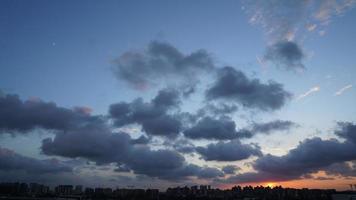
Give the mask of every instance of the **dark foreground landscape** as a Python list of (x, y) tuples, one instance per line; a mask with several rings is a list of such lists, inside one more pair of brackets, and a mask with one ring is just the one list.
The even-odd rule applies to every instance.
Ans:
[(309, 189), (305, 188), (301, 189), (285, 188), (278, 186), (273, 188), (260, 186), (255, 187), (249, 186), (242, 187), (240, 186), (235, 186), (230, 189), (223, 189), (212, 188), (208, 185), (202, 185), (198, 186), (169, 188), (165, 191), (160, 191), (156, 189), (116, 188), (117, 189), (107, 188), (90, 188), (88, 187), (84, 188), (80, 185), (58, 185), (52, 189), (48, 186), (42, 184), (34, 183), (29, 184), (25, 183), (13, 182), (15, 183), (0, 183), (0, 199), (40, 199), (44, 200), (48, 199), (109, 199), (132, 200), (169, 200), (182, 199), (186, 200), (201, 199), (246, 200), (331, 200), (356, 199), (356, 192), (350, 191), (339, 192), (333, 189)]

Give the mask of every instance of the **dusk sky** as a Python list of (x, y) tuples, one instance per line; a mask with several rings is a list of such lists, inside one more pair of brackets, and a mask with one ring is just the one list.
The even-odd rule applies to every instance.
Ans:
[(40, 182), (51, 185), (62, 184), (81, 184), (87, 186), (98, 186), (154, 188), (200, 184), (209, 184), (215, 187), (226, 188), (235, 185), (268, 185), (272, 186), (349, 189), (349, 184), (356, 184), (356, 39), (356, 0), (189, 0), (177, 1), (157, 0), (147, 1), (21, 0), (0, 0), (0, 181)]

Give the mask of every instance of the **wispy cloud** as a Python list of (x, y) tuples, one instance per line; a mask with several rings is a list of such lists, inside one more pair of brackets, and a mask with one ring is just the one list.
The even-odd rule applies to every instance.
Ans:
[(307, 54), (304, 49), (302, 44), (308, 34), (312, 32), (321, 36), (324, 36), (326, 32), (325, 29), (332, 19), (341, 15), (352, 8), (356, 5), (356, 0), (242, 0), (242, 8), (248, 16), (251, 24), (260, 26), (268, 42), (267, 46), (268, 46), (267, 52), (263, 59), (267, 61), (271, 62), (280, 68), (294, 71), (298, 71), (305, 68), (303, 62)]
[(320, 87), (319, 86), (315, 86), (311, 88), (306, 92), (298, 96), (296, 100), (300, 100), (310, 95), (319, 91), (320, 91)]
[(243, 7), (245, 11), (249, 16), (249, 20), (251, 24), (256, 24), (262, 27), (270, 42), (275, 43), (276, 41), (285, 40), (290, 41), (295, 39), (295, 37), (302, 37), (307, 32), (311, 32), (315, 30), (323, 30), (329, 24), (333, 17), (339, 16), (351, 8), (356, 4), (356, 0), (307, 0), (309, 1), (301, 0), (287, 0), (289, 1), (281, 0), (243, 0)]
[(259, 56), (256, 55), (256, 59), (258, 63), (261, 67), (262, 70), (265, 71), (268, 69), (267, 63), (266, 63), (264, 59), (259, 57)]
[(347, 85), (339, 89), (334, 95), (334, 96), (338, 96), (341, 95), (347, 90), (351, 89), (353, 85), (352, 84), (348, 84), (350, 85)]

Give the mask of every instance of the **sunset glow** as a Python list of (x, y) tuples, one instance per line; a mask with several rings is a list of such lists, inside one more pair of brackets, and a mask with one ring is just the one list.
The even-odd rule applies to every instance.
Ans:
[(269, 187), (272, 188), (276, 186), (276, 184), (271, 182), (268, 183), (267, 184), (266, 182), (265, 187)]

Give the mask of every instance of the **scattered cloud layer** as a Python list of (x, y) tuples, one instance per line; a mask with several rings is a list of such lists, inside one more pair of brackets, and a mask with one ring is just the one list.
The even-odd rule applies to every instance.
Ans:
[[(17, 171), (34, 174), (73, 172), (73, 168), (61, 159), (83, 159), (99, 166), (114, 166), (111, 171), (118, 174), (127, 173), (131, 175), (172, 181), (204, 179), (215, 181), (236, 183), (293, 180), (309, 176), (321, 170), (330, 175), (341, 176), (354, 176), (355, 166), (352, 162), (356, 157), (355, 124), (347, 122), (339, 123), (339, 129), (334, 132), (341, 140), (335, 139), (308, 138), (300, 142), (298, 146), (281, 156), (263, 154), (260, 145), (253, 143), (245, 143), (259, 133), (267, 135), (279, 131), (287, 131), (299, 125), (289, 120), (277, 120), (266, 122), (254, 122), (247, 126), (238, 128), (233, 116), (241, 107), (247, 110), (268, 112), (281, 109), (291, 99), (292, 94), (284, 89), (283, 85), (274, 81), (263, 82), (256, 78), (248, 78), (244, 72), (228, 66), (217, 68), (209, 54), (202, 50), (185, 55), (170, 44), (153, 41), (144, 52), (127, 52), (117, 60), (114, 71), (118, 78), (139, 89), (150, 87), (161, 81), (165, 82), (155, 97), (148, 101), (140, 98), (127, 102), (120, 102), (109, 105), (108, 115), (99, 116), (91, 114), (91, 109), (86, 107), (65, 108), (35, 98), (23, 101), (18, 96), (5, 94), (0, 96), (0, 133), (24, 134), (39, 128), (50, 131), (53, 135), (43, 140), (41, 146), (41, 152), (48, 157), (59, 157), (60, 159), (41, 160), (22, 156), (10, 150), (0, 148), (0, 173), (10, 171), (16, 175)], [(264, 59), (278, 63), (289, 69), (305, 68), (301, 60), (306, 56), (298, 44), (285, 38), (270, 45)], [(186, 96), (195, 91), (200, 74), (210, 72), (213, 79), (212, 84), (206, 86), (202, 100), (204, 104), (195, 114), (181, 110)], [(223, 167), (200, 166), (189, 162), (188, 156), (198, 156), (201, 161), (228, 162), (256, 159), (250, 162), (254, 172), (240, 173), (240, 168), (234, 165), (227, 165)], [(134, 138), (124, 131), (127, 125), (141, 127), (141, 135)], [(302, 99), (320, 90), (318, 85), (296, 98)], [(353, 85), (349, 85), (340, 89), (335, 95), (340, 95)], [(308, 27), (310, 31), (316, 29), (316, 25)], [(180, 84), (169, 87), (171, 81)]]

